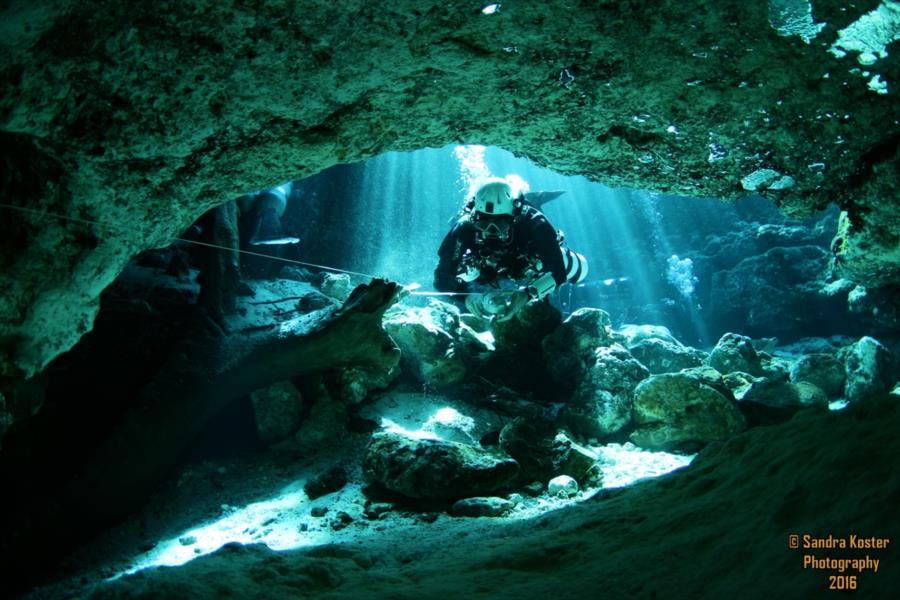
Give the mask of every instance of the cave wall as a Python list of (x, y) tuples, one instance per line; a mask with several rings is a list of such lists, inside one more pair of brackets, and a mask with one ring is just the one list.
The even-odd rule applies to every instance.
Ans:
[[(770, 25), (767, 3), (685, 0), (650, 3), (607, 1), (504, 1), (496, 14), (484, 15), (480, 3), (440, 0), (412, 2), (215, 0), (121, 2), (117, 0), (7, 0), (0, 4), (0, 202), (33, 212), (0, 210), (0, 378), (33, 376), (90, 329), (101, 292), (139, 250), (166, 245), (208, 208), (249, 191), (389, 151), (467, 143), (498, 145), (566, 174), (581, 174), (607, 185), (733, 199), (747, 193), (740, 180), (764, 167), (794, 178), (792, 187), (762, 191), (790, 215), (805, 215), (834, 201), (848, 213), (837, 249), (841, 274), (875, 286), (900, 280), (900, 222), (896, 198), (900, 106), (892, 96), (873, 93), (862, 76), (850, 73), (856, 56), (837, 58), (827, 51), (841, 30), (879, 2), (814, 1), (813, 17), (828, 24), (812, 42), (779, 35)], [(888, 55), (871, 68), (891, 84), (899, 81), (896, 57)]]

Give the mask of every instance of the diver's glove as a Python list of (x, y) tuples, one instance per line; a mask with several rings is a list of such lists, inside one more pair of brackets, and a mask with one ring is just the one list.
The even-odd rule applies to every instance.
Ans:
[(464, 270), (459, 273), (456, 277), (458, 281), (468, 283), (475, 281), (480, 275), (480, 269), (472, 265), (465, 265)]

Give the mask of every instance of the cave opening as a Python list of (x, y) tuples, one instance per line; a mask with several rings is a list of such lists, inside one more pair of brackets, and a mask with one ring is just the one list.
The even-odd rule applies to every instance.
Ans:
[[(787, 218), (762, 197), (750, 196), (734, 204), (607, 188), (580, 178), (566, 177), (495, 147), (454, 146), (380, 156), (364, 163), (337, 166), (309, 178), (280, 184), (276, 244), (254, 244), (261, 223), (246, 195), (233, 203), (231, 247), (208, 243), (205, 233), (218, 228), (222, 207), (210, 211), (189, 228), (172, 247), (141, 253), (104, 296), (94, 332), (48, 368), (46, 405), (52, 432), (71, 452), (60, 462), (53, 447), (28, 467), (64, 470), (77, 463), (84, 437), (100, 437), (128, 415), (128, 397), (137, 387), (149, 386), (189, 331), (204, 292), (225, 254), (239, 262), (237, 318), (218, 323), (230, 335), (315, 312), (346, 300), (353, 286), (378, 276), (399, 281), (412, 292), (403, 298), (403, 311), (387, 312), (388, 329), (396, 338), (415, 324), (438, 329), (447, 326), (446, 297), (430, 295), (438, 245), (471, 194), (472, 184), (489, 176), (518, 175), (535, 190), (556, 196), (540, 208), (590, 264), (590, 277), (577, 284), (565, 284), (548, 299), (560, 321), (596, 308), (608, 313), (610, 332), (656, 374), (670, 371), (704, 364), (689, 352), (709, 354), (724, 335), (747, 335), (767, 364), (756, 376), (787, 356), (822, 351), (826, 340), (872, 331), (873, 321), (847, 313), (846, 292), (828, 293), (829, 247), (837, 231), (838, 211), (833, 207), (804, 221)], [(278, 552), (367, 539), (358, 524), (378, 530), (379, 521), (395, 511), (409, 519), (408, 528), (433, 522), (454, 508), (445, 498), (411, 500), (402, 493), (361, 484), (360, 457), (371, 434), (379, 432), (413, 440), (446, 442), (513, 454), (537, 439), (594, 458), (597, 474), (578, 476), (582, 491), (547, 495), (546, 482), (533, 498), (514, 491), (515, 509), (503, 498), (469, 510), (507, 512), (507, 520), (529, 519), (585, 501), (603, 491), (686, 466), (703, 443), (690, 440), (655, 445), (635, 422), (584, 425), (598, 415), (574, 411), (552, 431), (532, 430), (529, 422), (553, 422), (583, 386), (545, 366), (546, 353), (522, 340), (550, 333), (538, 320), (534, 331), (501, 334), (498, 341), (522, 347), (489, 360), (477, 357), (496, 351), (494, 336), (470, 338), (466, 365), (401, 366), (399, 377), (359, 376), (340, 369), (296, 377), (240, 396), (220, 408), (183, 446), (175, 473), (142, 511), (139, 552), (120, 546), (121, 527), (101, 534), (93, 549), (106, 545), (118, 553), (115, 570), (106, 564), (97, 571), (113, 579), (158, 565), (181, 565), (231, 544), (261, 544)], [(782, 422), (799, 408), (770, 402), (762, 396), (740, 404), (739, 419), (751, 426)], [(634, 377), (623, 368), (633, 357), (598, 357), (600, 369), (613, 367), (615, 383), (593, 385), (613, 389)], [(679, 357), (655, 358), (640, 343), (649, 339), (691, 349)], [(20, 451), (18, 440), (34, 438), (39, 426), (9, 435), (6, 453)], [(730, 394), (748, 394), (753, 381), (730, 382)], [(548, 478), (561, 470), (530, 466), (531, 476)], [(94, 398), (79, 405), (76, 416), (65, 399), (74, 395)], [(399, 343), (403, 351), (427, 352), (408, 340)], [(470, 368), (479, 381), (467, 383), (459, 369)], [(696, 406), (687, 406), (685, 414), (705, 412)], [(841, 392), (828, 391), (833, 407)], [(322, 482), (324, 494), (309, 491)], [(148, 509), (166, 517), (147, 517)]]
[[(752, 193), (732, 204), (709, 198), (686, 198), (638, 190), (612, 189), (579, 177), (567, 177), (499, 148), (479, 146), (450, 146), (407, 153), (393, 152), (362, 163), (337, 166), (293, 184), (289, 204), (282, 218), (284, 228), (302, 238), (302, 243), (278, 250), (285, 258), (322, 266), (420, 285), (422, 291), (431, 291), (439, 244), (463, 209), (473, 181), (490, 176), (518, 175), (535, 192), (563, 192), (540, 208), (565, 238), (566, 244), (586, 256), (590, 276), (579, 284), (563, 285), (550, 299), (565, 317), (581, 307), (603, 307), (617, 324), (652, 323), (666, 326), (682, 341), (708, 349), (728, 330), (755, 337), (778, 337), (781, 344), (816, 335), (857, 335), (878, 327), (862, 316), (848, 318), (845, 295), (816, 291), (832, 282), (830, 247), (837, 233), (838, 211), (834, 205), (805, 219), (792, 219), (781, 214), (772, 202)], [(259, 274), (281, 265), (247, 256), (244, 268)], [(801, 286), (807, 286), (802, 314), (789, 309)], [(749, 282), (764, 283), (771, 294), (755, 294)], [(762, 306), (758, 297), (765, 296), (769, 305)]]
[[(43, 597), (598, 597), (812, 597), (833, 581), (879, 597), (897, 589), (896, 548), (880, 551), (899, 533), (900, 336), (897, 153), (897, 0), (620, 3), (166, 3), (165, 7), (63, 2), (4, 4), (1, 83), (0, 213), (0, 548), (4, 593)], [(431, 286), (437, 249), (467, 198), (465, 167), (521, 177), (539, 194), (563, 194), (539, 207), (589, 268), (588, 277), (549, 291), (546, 279), (471, 302)], [(497, 148), (453, 147), (369, 158), (381, 152), (484, 139), (620, 189), (608, 189), (542, 172)], [(496, 186), (483, 204), (502, 218), (479, 221), (479, 232), (502, 238), (511, 228)], [(797, 539), (843, 540), (858, 533), (880, 541), (864, 550), (796, 546)], [(852, 575), (809, 565), (853, 558), (865, 565)], [(179, 228), (212, 207), (171, 246)]]

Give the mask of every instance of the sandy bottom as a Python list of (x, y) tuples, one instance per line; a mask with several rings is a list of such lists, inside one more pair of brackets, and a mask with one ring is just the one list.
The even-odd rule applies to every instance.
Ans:
[[(890, 396), (837, 412), (804, 412), (782, 425), (753, 429), (704, 451), (687, 467), (664, 476), (613, 489), (587, 490), (570, 499), (528, 498), (507, 518), (454, 518), (441, 506), (412, 509), (398, 505), (377, 519), (367, 518), (357, 464), (367, 437), (360, 434), (320, 453), (349, 467), (351, 482), (338, 492), (309, 501), (301, 484), (323, 468), (315, 456), (300, 464), (266, 452), (247, 459), (194, 464), (152, 499), (138, 515), (75, 553), (66, 566), (75, 575), (57, 585), (32, 591), (31, 598), (79, 596), (98, 598), (356, 598), (617, 598), (828, 597), (830, 587), (854, 587), (861, 597), (893, 597), (900, 584), (900, 438), (900, 402)], [(622, 484), (614, 476), (644, 465), (643, 476), (672, 465), (671, 457), (640, 455), (621, 447), (608, 447), (607, 480)], [(804, 548), (804, 534), (837, 546), (865, 538), (890, 538), (886, 548)], [(790, 535), (799, 535), (801, 549), (790, 549)], [(327, 509), (323, 517), (312, 516), (313, 508)]]

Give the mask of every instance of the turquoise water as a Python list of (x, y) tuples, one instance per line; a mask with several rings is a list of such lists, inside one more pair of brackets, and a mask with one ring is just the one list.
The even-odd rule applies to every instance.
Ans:
[[(743, 330), (752, 335), (788, 337), (836, 333), (820, 329), (842, 309), (836, 303), (804, 317), (808, 323), (772, 331), (748, 297), (737, 301), (714, 288), (726, 282), (738, 293), (740, 286), (733, 281), (742, 260), (763, 255), (770, 248), (816, 245), (825, 253), (836, 228), (837, 210), (831, 210), (804, 222), (787, 220), (767, 201), (753, 196), (731, 205), (714, 199), (679, 198), (637, 190), (612, 189), (578, 176), (563, 176), (496, 147), (452, 146), (406, 153), (389, 153), (360, 164), (339, 166), (295, 184), (296, 191), (284, 219), (287, 228), (301, 236), (298, 259), (420, 285), (430, 290), (438, 246), (458, 214), (473, 178), (486, 175), (523, 177), (533, 191), (564, 191), (563, 195), (542, 208), (555, 227), (562, 230), (570, 248), (587, 256), (590, 273), (584, 284), (563, 286), (552, 300), (566, 314), (584, 305), (605, 308), (616, 322), (665, 324), (686, 343), (708, 346), (727, 330)], [(795, 277), (770, 283), (790, 295), (799, 285)], [(825, 280), (825, 258), (805, 270)], [(746, 275), (780, 278), (779, 274), (750, 272)]]

